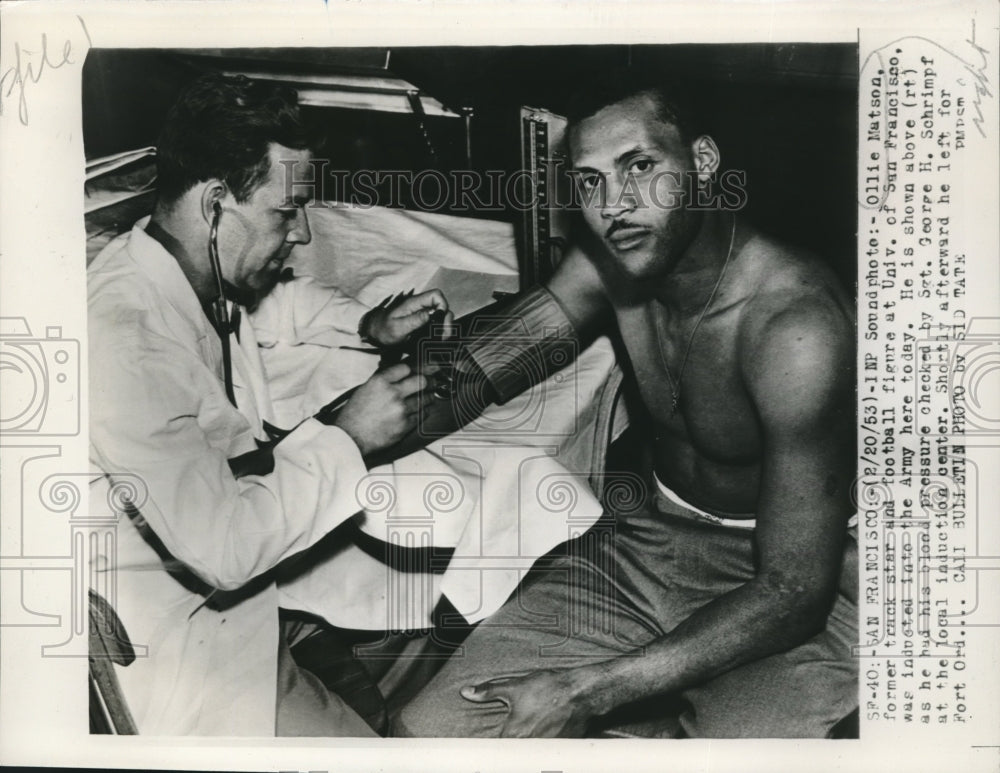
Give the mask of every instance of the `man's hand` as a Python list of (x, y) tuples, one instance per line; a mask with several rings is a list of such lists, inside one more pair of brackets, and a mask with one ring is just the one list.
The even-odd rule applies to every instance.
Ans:
[(521, 675), (507, 675), (462, 688), (461, 696), (470, 701), (480, 703), (498, 701), (507, 705), (508, 713), (501, 731), (501, 737), (514, 738), (562, 737), (581, 738), (593, 713), (583, 696), (581, 687), (572, 669), (537, 671)]
[(454, 317), (448, 309), (447, 299), (439, 289), (433, 289), (414, 296), (407, 297), (399, 303), (391, 304), (384, 308), (377, 307), (368, 312), (362, 320), (360, 332), (363, 337), (381, 346), (392, 346), (402, 343), (412, 333), (427, 323), (434, 311), (445, 311), (443, 325), (446, 330), (450, 329)]
[[(417, 393), (427, 388), (428, 380), (424, 375), (413, 374), (408, 364), (398, 364), (374, 374), (369, 380), (356, 389), (339, 413), (334, 423), (348, 434), (356, 442), (363, 456), (385, 448), (397, 442), (416, 426), (422, 399)], [(426, 406), (430, 401), (429, 396), (424, 402)]]

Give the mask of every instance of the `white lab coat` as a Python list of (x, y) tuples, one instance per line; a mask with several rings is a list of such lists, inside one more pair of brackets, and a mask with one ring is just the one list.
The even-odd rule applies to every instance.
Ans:
[(116, 570), (114, 605), (134, 645), (148, 647), (147, 656), (118, 671), (125, 696), (142, 734), (274, 735), (279, 625), (277, 592), (268, 571), (285, 558), (311, 546), (358, 509), (355, 491), (366, 470), (358, 449), (345, 432), (310, 419), (294, 430), (275, 450), (273, 474), (234, 479), (226, 459), (254, 449), (272, 410), (254, 334), (244, 315), (239, 342), (231, 336), (237, 410), (228, 402), (223, 385), (221, 343), (175, 259), (144, 231), (141, 224), (106, 247), (88, 269), (89, 312), (90, 444), (92, 463), (114, 481), (115, 473), (138, 475), (145, 487), (137, 496), (141, 519), (120, 518), (116, 549), (105, 548), (93, 563), (96, 571)]

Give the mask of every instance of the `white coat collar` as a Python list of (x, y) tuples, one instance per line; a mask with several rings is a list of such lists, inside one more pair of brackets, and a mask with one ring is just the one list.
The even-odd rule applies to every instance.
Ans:
[(201, 336), (214, 335), (214, 331), (192, 286), (175, 258), (163, 245), (148, 234), (145, 229), (151, 218), (147, 215), (134, 225), (129, 238), (128, 249), (136, 264), (153, 283), (166, 300), (170, 303), (186, 318), (195, 323)]

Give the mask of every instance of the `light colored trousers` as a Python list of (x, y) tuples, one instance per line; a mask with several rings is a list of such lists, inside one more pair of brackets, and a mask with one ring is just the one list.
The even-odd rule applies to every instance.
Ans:
[[(491, 618), (481, 623), (428, 685), (394, 720), (393, 734), (410, 736), (497, 737), (507, 710), (501, 702), (472, 703), (459, 696), (460, 688), (492, 677), (539, 668), (571, 667), (616, 657), (659, 638), (713, 599), (754, 577), (753, 530), (707, 524), (701, 516), (658, 493), (656, 507), (620, 517), (602, 533), (601, 524), (532, 571), (512, 598)], [(842, 586), (824, 631), (794, 649), (739, 667), (675, 697), (672, 721), (658, 716), (671, 701), (648, 701), (623, 726), (628, 735), (670, 737), (680, 726), (687, 736), (721, 738), (826, 737), (834, 725), (858, 706), (858, 666), (850, 647), (857, 642), (857, 609), (856, 604), (857, 546), (853, 529), (845, 550)]]

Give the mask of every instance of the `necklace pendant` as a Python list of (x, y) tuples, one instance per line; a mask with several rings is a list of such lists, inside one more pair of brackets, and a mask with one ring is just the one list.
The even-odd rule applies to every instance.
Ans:
[(671, 407), (671, 411), (670, 418), (673, 418), (676, 414), (678, 410), (679, 402), (679, 395), (676, 391), (672, 394)]

